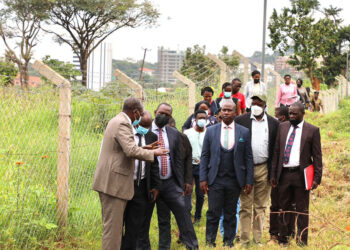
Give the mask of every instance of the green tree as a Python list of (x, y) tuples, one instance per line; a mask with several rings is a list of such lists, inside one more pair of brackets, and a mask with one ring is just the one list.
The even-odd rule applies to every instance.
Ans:
[(219, 58), (220, 59), (226, 63), (226, 64), (231, 70), (236, 69), (239, 65), (239, 58), (233, 55), (234, 54), (229, 55), (228, 52), (229, 50), (227, 46), (223, 46), (218, 56)]
[(51, 0), (0, 0), (0, 36), (5, 45), (6, 51), (6, 57), (11, 61), (17, 65), (20, 72), (20, 81), (22, 86), (28, 87), (29, 72), (28, 74), (29, 63), (33, 54), (33, 48), (37, 45), (39, 33), (41, 29), (41, 23), (46, 19)]
[[(110, 0), (55, 0), (52, 7), (49, 22), (51, 25), (50, 29), (46, 29), (47, 32), (55, 35), (57, 42), (68, 44), (72, 49), (74, 53), (78, 56), (82, 73), (82, 83), (86, 87), (87, 77), (87, 62), (90, 55), (94, 50), (98, 46), (110, 35), (121, 28), (129, 27), (133, 28), (141, 26), (149, 26), (154, 25), (159, 16), (158, 12), (149, 1), (123, 0), (116, 1)], [(62, 29), (66, 32), (61, 33)]]
[(204, 81), (214, 73), (217, 69), (217, 67), (215, 63), (207, 57), (206, 56), (206, 51), (205, 53), (206, 48), (205, 46), (201, 47), (195, 44), (193, 48), (187, 48), (186, 50), (185, 57), (183, 61), (183, 64), (180, 70), (180, 73), (192, 80), (197, 82)]
[(68, 80), (72, 82), (76, 82), (77, 81), (77, 77), (81, 75), (81, 73), (79, 70), (75, 69), (75, 65), (74, 65), (70, 63), (64, 62), (57, 59), (53, 59), (48, 55), (42, 59), (43, 63), (44, 63), (50, 67), (54, 70), (59, 74)]
[(296, 67), (299, 70), (304, 70), (312, 81), (314, 89), (319, 89), (319, 86), (316, 86), (315, 72), (317, 67), (317, 59), (326, 54), (330, 42), (334, 42), (334, 37), (335, 24), (328, 18), (322, 18), (317, 21), (314, 17), (314, 12), (319, 10), (319, 4), (318, 0), (291, 0), (291, 7), (285, 7), (279, 15), (274, 8), (268, 27), (270, 31), (271, 42), (267, 45), (273, 49), (277, 49), (280, 54), (285, 55), (291, 48), (294, 53), (289, 56), (289, 64)]
[(12, 63), (8, 61), (0, 59), (0, 86), (8, 86), (8, 85), (13, 83), (13, 81), (17, 75), (18, 73), (18, 68)]

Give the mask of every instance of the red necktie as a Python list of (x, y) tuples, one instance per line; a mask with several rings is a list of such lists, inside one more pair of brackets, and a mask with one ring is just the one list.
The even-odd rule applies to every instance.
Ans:
[[(161, 155), (161, 174), (162, 176), (166, 176), (168, 171), (168, 166), (167, 155)], [(159, 137), (160, 147), (163, 149), (165, 149), (165, 145), (164, 140), (162, 134), (162, 129), (159, 129)]]
[(291, 151), (294, 141), (296, 133), (296, 128), (297, 130), (298, 126), (295, 126), (288, 140), (288, 142), (284, 152), (283, 162), (284, 164), (288, 164), (290, 157)]

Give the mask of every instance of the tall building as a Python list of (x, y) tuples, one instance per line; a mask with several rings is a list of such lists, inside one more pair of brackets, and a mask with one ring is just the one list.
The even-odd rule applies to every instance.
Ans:
[[(97, 91), (101, 90), (104, 87), (112, 80), (112, 44), (103, 42), (99, 45), (90, 55), (88, 59), (87, 70), (87, 88)], [(79, 60), (77, 55), (73, 55), (73, 63), (79, 71), (80, 67)]]
[(185, 52), (181, 51), (165, 49), (163, 47), (159, 47), (158, 50), (158, 60), (157, 73), (157, 77), (160, 82), (169, 83), (175, 83), (177, 79), (173, 77), (173, 72), (181, 68), (183, 61), (185, 57)]

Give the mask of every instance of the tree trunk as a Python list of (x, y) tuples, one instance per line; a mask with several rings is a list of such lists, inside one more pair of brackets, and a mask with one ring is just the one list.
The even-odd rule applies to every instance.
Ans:
[(25, 84), (26, 85), (24, 85), (27, 90), (29, 87), (29, 69), (28, 71), (29, 65), (28, 67), (29, 62), (25, 62), (24, 65), (23, 79)]
[(79, 57), (80, 61), (80, 65), (82, 76), (82, 84), (84, 87), (88, 87), (87, 84), (87, 70), (88, 59), (87, 52), (85, 50), (81, 50), (80, 53)]

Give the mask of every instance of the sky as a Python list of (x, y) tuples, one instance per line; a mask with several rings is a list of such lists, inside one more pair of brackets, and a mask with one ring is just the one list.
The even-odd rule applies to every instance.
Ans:
[[(230, 51), (236, 50), (246, 56), (250, 56), (256, 51), (261, 51), (262, 47), (263, 19), (263, 12), (264, 0), (153, 0), (154, 5), (158, 8), (161, 14), (156, 27), (150, 28), (145, 28), (141, 27), (133, 29), (127, 28), (117, 31), (108, 38), (107, 42), (112, 43), (114, 59), (119, 59), (132, 58), (136, 60), (142, 60), (145, 47), (149, 49), (146, 56), (146, 61), (153, 62), (157, 62), (157, 51), (158, 47), (162, 46), (166, 49), (183, 50), (196, 44), (202, 45), (206, 45), (207, 52), (214, 53), (218, 53), (223, 45), (228, 46)], [(50, 35), (42, 34), (39, 45), (34, 49), (34, 59), (40, 59), (46, 55), (51, 55), (51, 57), (65, 61), (72, 61), (72, 50), (66, 45), (59, 45), (55, 43)], [(321, 7), (327, 7), (331, 5), (342, 8), (341, 17), (344, 21), (344, 25), (350, 25), (350, 0), (320, 0)], [(280, 11), (283, 7), (291, 5), (289, 0), (267, 0), (267, 18), (270, 17), (274, 8)], [(0, 55), (4, 54), (4, 44), (0, 40)], [(267, 41), (269, 40), (267, 29)]]

